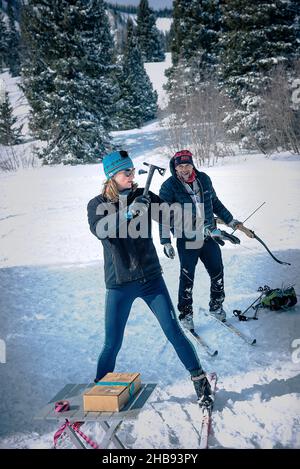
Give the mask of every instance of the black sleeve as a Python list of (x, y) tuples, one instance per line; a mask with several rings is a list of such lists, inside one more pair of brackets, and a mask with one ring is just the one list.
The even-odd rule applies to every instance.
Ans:
[(119, 210), (114, 204), (104, 203), (106, 202), (101, 202), (95, 198), (89, 202), (87, 207), (88, 217), (88, 221), (91, 232), (99, 239), (105, 239), (110, 237), (114, 237), (118, 235), (120, 224), (127, 223), (128, 221), (126, 218), (127, 208)]
[(101, 217), (96, 215), (97, 205), (98, 207), (99, 203), (96, 199), (91, 199), (93, 200), (90, 200), (87, 206), (88, 221), (90, 229), (90, 230), (94, 236), (98, 237), (96, 233), (96, 227), (97, 223), (101, 218)]
[(170, 187), (167, 181), (162, 184), (159, 194), (160, 197), (163, 201), (168, 203), (169, 205), (177, 201), (175, 200), (172, 187)]
[(149, 191), (149, 195), (151, 198), (151, 203), (155, 203), (160, 204), (164, 202), (159, 195), (156, 194), (151, 191)]
[[(166, 223), (165, 217), (163, 217), (163, 211), (160, 211), (159, 226), (160, 243), (163, 245), (171, 242), (170, 232), (174, 223), (174, 215), (172, 211), (169, 221), (169, 217), (167, 221), (171, 223)], [(166, 204), (171, 205), (173, 202), (173, 192), (166, 189), (166, 183), (163, 183), (159, 192), (159, 196), (155, 195), (157, 199), (159, 204)]]

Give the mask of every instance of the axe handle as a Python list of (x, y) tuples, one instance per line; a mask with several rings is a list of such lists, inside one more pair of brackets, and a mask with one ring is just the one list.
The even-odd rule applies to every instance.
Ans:
[(147, 178), (143, 193), (143, 195), (148, 195), (149, 190), (150, 186), (153, 176), (155, 169), (155, 167), (154, 166), (150, 166), (150, 167)]

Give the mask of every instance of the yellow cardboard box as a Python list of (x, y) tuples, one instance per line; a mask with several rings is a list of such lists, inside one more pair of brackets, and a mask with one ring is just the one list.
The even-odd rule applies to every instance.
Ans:
[(141, 387), (141, 382), (140, 373), (107, 373), (96, 385), (84, 392), (83, 397), (83, 401), (84, 411), (99, 412), (103, 411), (114, 412), (120, 411), (128, 401)]

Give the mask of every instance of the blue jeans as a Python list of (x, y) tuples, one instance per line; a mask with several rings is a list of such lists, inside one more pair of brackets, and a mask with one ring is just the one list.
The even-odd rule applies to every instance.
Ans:
[(179, 358), (187, 370), (191, 372), (202, 369), (198, 357), (192, 344), (185, 336), (178, 323), (170, 297), (166, 286), (163, 277), (160, 276), (150, 281), (134, 281), (119, 287), (108, 289), (107, 291), (105, 311), (105, 343), (98, 360), (96, 380), (101, 379), (106, 373), (114, 371), (117, 356), (122, 344), (125, 328), (133, 302), (137, 298), (143, 299), (157, 318), (164, 333), (173, 346)]
[(178, 297), (178, 308), (180, 312), (185, 306), (193, 305), (193, 291), (195, 271), (199, 258), (204, 265), (210, 277), (210, 306), (217, 304), (221, 305), (223, 302), (225, 297), (224, 286), (224, 270), (222, 260), (221, 250), (219, 246), (212, 238), (208, 238), (204, 243), (202, 247), (198, 249), (186, 249), (185, 245), (186, 241), (183, 239), (177, 239), (177, 248), (180, 261), (180, 275)]

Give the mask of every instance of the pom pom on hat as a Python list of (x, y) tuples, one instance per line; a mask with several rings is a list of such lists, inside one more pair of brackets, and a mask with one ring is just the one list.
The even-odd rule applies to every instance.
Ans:
[(105, 155), (102, 161), (106, 177), (109, 179), (118, 172), (125, 169), (129, 169), (134, 167), (132, 159), (128, 155), (127, 151), (121, 150), (119, 151), (115, 151)]

